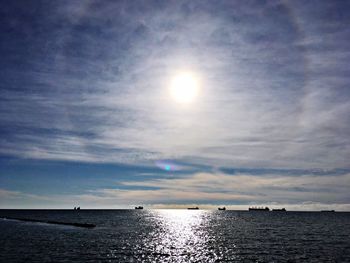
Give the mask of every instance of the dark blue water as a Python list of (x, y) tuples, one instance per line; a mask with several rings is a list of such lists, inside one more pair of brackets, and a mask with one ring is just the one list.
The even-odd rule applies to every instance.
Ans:
[(93, 223), (98, 226), (92, 230), (77, 227), (24, 222), (0, 219), (0, 262), (7, 262), (350, 262), (350, 213), (288, 212), (209, 211), (167, 210), (84, 210), (78, 211), (20, 210), (0, 210), (0, 217), (8, 216), (67, 222)]

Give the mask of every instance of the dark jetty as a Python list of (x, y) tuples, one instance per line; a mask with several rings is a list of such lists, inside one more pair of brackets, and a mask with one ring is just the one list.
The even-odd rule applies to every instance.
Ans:
[(28, 219), (23, 218), (9, 217), (2, 217), (2, 219), (16, 220), (26, 222), (43, 223), (49, 224), (64, 225), (77, 227), (86, 228), (93, 228), (97, 226), (95, 224), (85, 223), (76, 223), (62, 222), (47, 220)]

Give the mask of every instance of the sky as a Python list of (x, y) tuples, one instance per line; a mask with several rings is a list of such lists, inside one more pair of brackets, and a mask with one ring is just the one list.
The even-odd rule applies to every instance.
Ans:
[[(204, 1), (96, 1), (18, 1), (0, 1), (0, 208), (70, 208), (78, 205), (84, 208), (131, 208), (137, 204), (150, 208), (180, 208), (197, 205), (206, 209), (224, 205), (232, 209), (246, 209), (250, 206), (262, 205), (293, 210), (335, 209), (341, 211), (350, 211), (350, 46), (350, 1)], [(171, 80), (179, 72), (189, 72), (198, 78), (199, 92), (190, 103), (177, 103), (168, 91)]]

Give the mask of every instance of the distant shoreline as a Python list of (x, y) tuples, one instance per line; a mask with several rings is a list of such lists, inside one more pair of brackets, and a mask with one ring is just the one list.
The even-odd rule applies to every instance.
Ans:
[[(88, 208), (82, 209), (78, 211), (72, 209), (64, 208), (60, 209), (52, 208), (0, 208), (0, 211), (54, 211), (71, 211), (75, 213), (78, 213), (84, 211), (132, 211), (136, 210), (133, 208), (116, 208), (118, 209), (110, 208)], [(301, 212), (330, 213), (350, 213), (350, 211), (346, 211), (336, 210), (335, 211), (329, 210), (288, 210), (283, 212), (286, 212), (284, 213), (293, 212)], [(189, 210), (186, 208), (145, 208), (142, 210)], [(244, 210), (226, 209), (226, 211), (245, 212), (252, 212), (247, 210), (249, 209)], [(198, 211), (202, 210), (206, 211), (217, 211), (217, 209), (207, 209), (203, 208), (203, 209), (199, 208), (200, 209), (194, 211)], [(269, 212), (273, 212), (275, 211), (271, 211)]]

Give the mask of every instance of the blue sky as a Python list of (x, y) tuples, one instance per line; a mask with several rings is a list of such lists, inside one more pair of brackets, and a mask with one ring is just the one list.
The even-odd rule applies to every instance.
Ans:
[[(350, 96), (349, 77), (350, 3), (346, 1), (34, 1), (1, 1), (0, 84), (0, 208), (67, 208), (79, 205), (91, 208), (126, 208), (140, 204), (150, 207), (184, 207), (194, 204), (209, 208), (224, 205), (233, 208), (245, 208), (250, 205), (284, 206), (290, 209), (325, 209), (350, 210), (350, 164)], [(171, 98), (168, 87), (172, 76), (182, 70), (194, 72), (200, 80), (200, 91), (194, 102), (187, 105), (178, 104)]]

